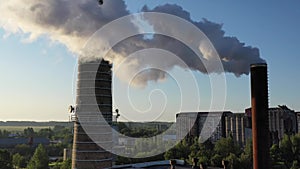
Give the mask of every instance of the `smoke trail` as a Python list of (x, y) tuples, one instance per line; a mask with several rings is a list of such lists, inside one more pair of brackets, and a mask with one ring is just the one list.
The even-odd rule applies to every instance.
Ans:
[[(129, 12), (123, 0), (113, 0), (105, 1), (104, 5), (99, 7), (96, 0), (53, 0), (49, 1), (45, 0), (11, 0), (0, 2), (0, 8), (1, 14), (0, 23), (0, 27), (4, 28), (8, 33), (20, 33), (28, 35), (28, 41), (32, 41), (41, 36), (47, 36), (50, 40), (59, 42), (63, 44), (71, 51), (79, 55), (82, 48), (90, 36), (99, 29), (108, 23), (116, 19), (129, 14)], [(141, 11), (148, 12), (159, 12), (172, 14), (187, 20), (195, 25), (206, 34), (213, 44), (218, 52), (225, 71), (233, 73), (237, 76), (244, 74), (249, 74), (249, 65), (253, 63), (265, 62), (259, 55), (259, 50), (241, 43), (236, 37), (226, 37), (221, 24), (214, 23), (205, 19), (198, 22), (191, 19), (189, 12), (183, 10), (180, 6), (167, 4), (150, 9), (146, 6)], [(154, 35), (150, 38), (146, 39), (143, 35), (138, 35), (124, 40), (117, 44), (109, 54), (106, 59), (118, 66), (127, 56), (141, 49), (154, 48), (159, 48), (167, 50), (175, 54), (183, 60), (188, 67), (177, 62), (161, 62), (160, 58), (154, 62), (167, 69), (171, 69), (175, 66), (179, 66), (183, 68), (188, 68), (205, 73), (215, 72), (214, 68), (207, 70), (189, 47), (178, 41), (169, 37), (161, 35)], [(149, 81), (158, 81), (162, 80), (166, 77), (163, 72), (150, 70), (143, 73), (144, 78), (139, 78), (133, 83), (139, 86), (144, 86)], [(148, 67), (148, 60), (136, 58), (130, 61), (130, 57), (126, 67), (129, 72), (135, 72), (143, 67)], [(212, 56), (210, 51), (204, 43), (198, 47), (203, 58), (212, 62), (216, 56)], [(156, 22), (150, 18), (145, 17), (144, 20), (153, 26), (154, 30), (165, 28), (163, 24), (152, 23)], [(126, 73), (121, 73), (116, 75), (125, 81), (129, 80)], [(131, 25), (132, 30), (139, 30), (138, 24), (130, 23), (125, 23)], [(86, 60), (94, 59), (97, 55), (94, 53), (86, 56)], [(123, 33), (121, 32), (112, 32), (112, 34)], [(178, 24), (179, 29), (182, 26)]]
[[(245, 44), (240, 42), (236, 37), (230, 37), (223, 35), (226, 33), (222, 29), (222, 24), (218, 24), (207, 20), (208, 19), (203, 19), (203, 21), (197, 22), (192, 20), (189, 12), (183, 10), (181, 6), (175, 5), (166, 4), (166, 5), (156, 7), (151, 10), (146, 6), (141, 9), (145, 12), (160, 12), (174, 15), (182, 18), (187, 20), (195, 25), (202, 31), (203, 31), (210, 40), (216, 49), (219, 54), (221, 60), (225, 71), (233, 73), (237, 76), (244, 74), (249, 74), (250, 69), (249, 68), (250, 64), (255, 63), (264, 63), (265, 61), (260, 57), (258, 48), (254, 48), (250, 46), (245, 46)], [(205, 46), (200, 46), (199, 49), (202, 53), (204, 58), (209, 59), (209, 55), (208, 57), (205, 56), (206, 50)], [(164, 25), (154, 24), (154, 29), (162, 28)], [(197, 69), (203, 72), (203, 69), (199, 69), (199, 67), (191, 65), (192, 68)], [(150, 21), (149, 20), (150, 24), (155, 21)], [(188, 63), (194, 63), (192, 60)], [(184, 28), (181, 30), (184, 31)], [(161, 43), (164, 44), (164, 42)]]
[(81, 49), (92, 34), (107, 23), (130, 13), (127, 11), (124, 1), (116, 0), (109, 0), (102, 6), (98, 6), (98, 2), (95, 0), (50, 0), (51, 1), (43, 0), (10, 0), (8, 1), (0, 1), (0, 7), (1, 15), (0, 22), (0, 26), (10, 33), (23, 33), (28, 35), (27, 41), (32, 41), (37, 39), (38, 37), (46, 35), (50, 40), (57, 41), (65, 45), (71, 51), (78, 54)]

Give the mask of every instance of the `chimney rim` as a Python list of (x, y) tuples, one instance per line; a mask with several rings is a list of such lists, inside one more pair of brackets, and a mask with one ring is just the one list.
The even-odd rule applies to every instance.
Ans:
[(267, 63), (254, 63), (250, 65), (251, 68), (258, 67), (267, 67)]

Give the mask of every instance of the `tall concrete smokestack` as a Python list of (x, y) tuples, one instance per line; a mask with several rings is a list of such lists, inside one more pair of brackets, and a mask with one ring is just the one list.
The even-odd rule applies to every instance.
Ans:
[(258, 64), (251, 64), (251, 93), (252, 115), (252, 128), (253, 150), (253, 169), (270, 169), (270, 156), (269, 151), (270, 145), (269, 147), (270, 141), (269, 128), (268, 105), (268, 83), (267, 64), (263, 63)]
[[(110, 127), (112, 120), (112, 92), (111, 87), (112, 75), (111, 70), (112, 66), (108, 62), (99, 60), (100, 61), (84, 62), (79, 61), (78, 70), (77, 93), (76, 104), (76, 108), (74, 122), (74, 133), (72, 159), (72, 169), (97, 169), (108, 168), (112, 166), (112, 154), (105, 150), (107, 150), (108, 145), (112, 144), (112, 131)], [(105, 149), (98, 145), (103, 145), (106, 144)]]

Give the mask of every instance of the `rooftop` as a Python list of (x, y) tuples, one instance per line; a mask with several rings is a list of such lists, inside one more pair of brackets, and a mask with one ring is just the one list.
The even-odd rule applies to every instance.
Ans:
[[(112, 169), (141, 169), (145, 168), (150, 169), (170, 169), (170, 164), (169, 160), (164, 160), (166, 161), (160, 161), (148, 162), (142, 163), (130, 164), (114, 166), (113, 165)], [(191, 169), (192, 167), (188, 165), (186, 165), (184, 160), (176, 160), (176, 169)], [(220, 169), (222, 168), (211, 167), (206, 168), (209, 169)]]

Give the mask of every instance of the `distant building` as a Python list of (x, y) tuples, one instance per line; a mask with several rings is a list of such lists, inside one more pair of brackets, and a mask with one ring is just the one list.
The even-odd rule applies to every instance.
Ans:
[(276, 108), (269, 108), (269, 128), (271, 135), (271, 141), (273, 141), (273, 143), (277, 143), (282, 139), (284, 134), (293, 134), (297, 133), (297, 120), (295, 111), (291, 110), (286, 106), (285, 105), (283, 106), (279, 106)]
[(222, 137), (226, 137), (226, 130), (225, 117), (230, 115), (233, 113), (229, 111), (225, 111), (223, 112), (198, 112), (180, 113), (176, 115), (176, 136), (178, 140), (179, 140), (185, 137), (189, 138), (190, 137), (200, 137), (205, 140), (209, 139), (213, 142), (214, 142), (218, 140)]
[[(180, 113), (176, 115), (176, 136), (178, 140), (179, 140), (185, 137), (199, 137), (202, 131), (202, 137), (206, 138), (208, 137), (213, 142), (217, 141), (222, 137), (227, 137), (231, 136), (241, 146), (245, 145), (247, 139), (252, 138), (252, 133), (251, 108), (245, 109), (245, 113), (233, 113), (229, 111), (219, 112), (198, 112)], [(296, 112), (290, 109), (286, 105), (272, 108), (269, 108), (268, 112), (269, 114), (269, 128), (271, 140), (271, 144), (278, 143), (283, 138), (284, 134), (294, 134), (299, 132), (300, 126), (300, 112)], [(210, 125), (203, 130), (204, 124), (206, 122)], [(210, 137), (211, 131), (213, 133)]]
[(121, 122), (124, 123), (128, 128), (132, 129), (133, 128), (153, 128), (157, 130), (158, 131), (164, 131), (168, 129), (173, 123), (169, 122)]
[(225, 124), (226, 130), (225, 128), (226, 133), (226, 137), (232, 137), (236, 142), (237, 143), (242, 146), (245, 145), (245, 125), (246, 119), (244, 115), (244, 113), (230, 113), (232, 114), (227, 114), (225, 117)]
[[(284, 134), (293, 134), (297, 133), (297, 128), (299, 128), (299, 123), (297, 123), (297, 118), (299, 118), (294, 110), (289, 109), (286, 105), (280, 106), (280, 105), (277, 107), (271, 108), (270, 107), (268, 111), (269, 115), (269, 128), (271, 139), (271, 144), (279, 143), (279, 141), (283, 138)], [(249, 108), (245, 110), (246, 122), (246, 127), (248, 130), (252, 128), (251, 123), (251, 108)], [(246, 138), (251, 136), (250, 134), (250, 136), (246, 134)]]
[(297, 120), (297, 132), (300, 133), (300, 112), (296, 112)]
[(176, 135), (163, 135), (163, 139), (162, 137), (163, 141), (176, 141)]
[(35, 147), (39, 145), (40, 144), (44, 145), (48, 145), (50, 144), (50, 140), (47, 138), (1, 138), (0, 141), (0, 148), (13, 148), (17, 145), (23, 144), (27, 144), (32, 146)]

